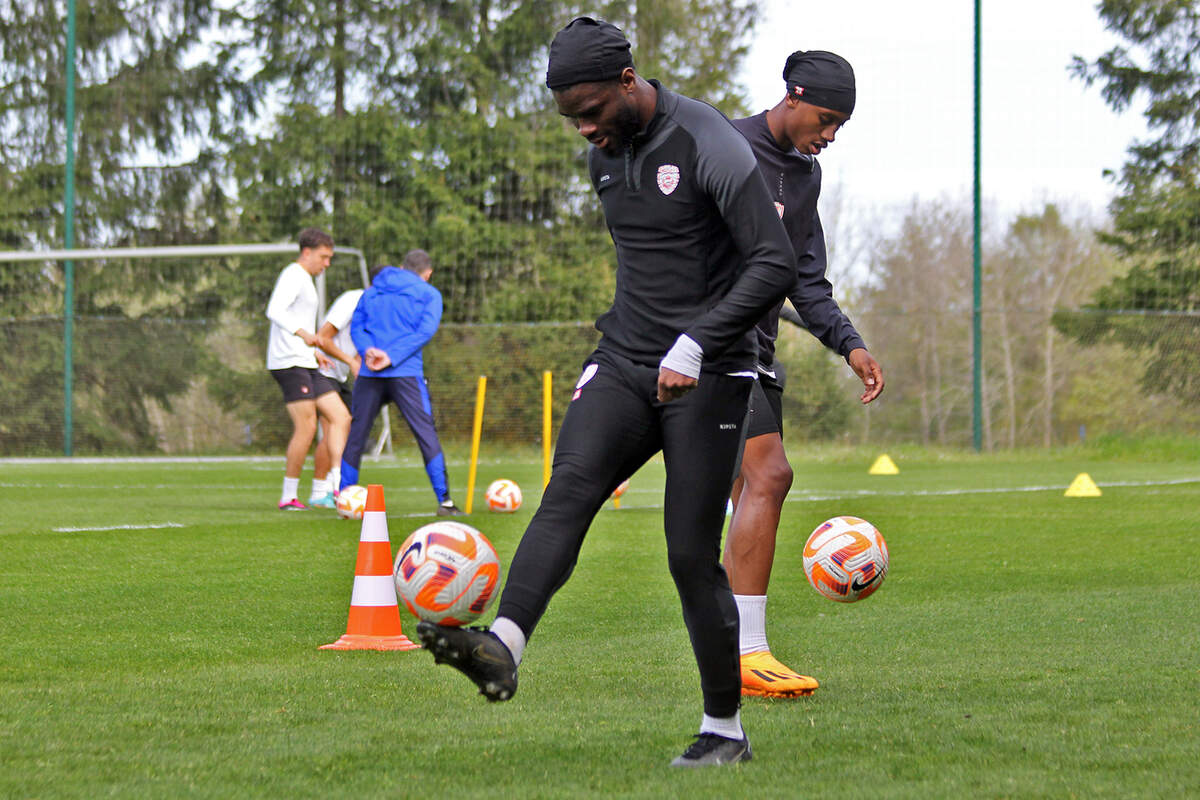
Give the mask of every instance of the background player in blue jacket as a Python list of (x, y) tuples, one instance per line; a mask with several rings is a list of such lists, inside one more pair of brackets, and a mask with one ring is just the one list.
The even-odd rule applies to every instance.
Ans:
[(402, 268), (384, 266), (360, 299), (350, 323), (351, 337), (363, 360), (353, 390), (351, 428), (343, 455), (339, 489), (359, 482), (359, 466), (369, 433), (382, 406), (389, 399), (395, 403), (416, 439), (438, 504), (436, 514), (457, 516), (462, 513), (450, 498), (445, 459), (435, 427), (427, 384), (423, 374), (422, 349), (437, 331), (443, 309), (441, 293), (429, 283), (433, 270), (429, 255), (424, 250), (411, 250), (406, 254)]

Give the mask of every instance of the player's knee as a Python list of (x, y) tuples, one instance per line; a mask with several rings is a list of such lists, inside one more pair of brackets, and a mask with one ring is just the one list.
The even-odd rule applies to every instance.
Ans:
[(574, 505), (588, 506), (596, 502), (603, 503), (607, 498), (603, 479), (597, 479), (595, 469), (589, 465), (566, 458), (558, 458), (553, 465), (550, 481), (545, 492), (547, 498), (556, 498), (560, 501)]
[(794, 473), (789, 463), (785, 460), (779, 463), (772, 463), (766, 471), (764, 482), (764, 489), (773, 499), (781, 502), (788, 495), (794, 479)]
[(543, 504), (558, 508), (568, 509), (570, 514), (581, 514), (587, 512), (593, 512), (602, 505), (606, 497), (600, 488), (593, 482), (573, 480), (560, 476), (558, 480), (552, 478), (544, 493)]
[(316, 435), (317, 427), (317, 421), (315, 415), (312, 417), (299, 417), (294, 421), (295, 433), (297, 436), (311, 438)]
[(786, 459), (772, 460), (757, 466), (745, 482), (743, 496), (748, 494), (757, 498), (761, 501), (780, 502), (784, 499), (792, 486), (794, 475), (792, 469)]
[(687, 589), (710, 584), (714, 579), (719, 562), (715, 560), (709, 555), (690, 552), (673, 552), (668, 554), (668, 568), (676, 584), (682, 591)]

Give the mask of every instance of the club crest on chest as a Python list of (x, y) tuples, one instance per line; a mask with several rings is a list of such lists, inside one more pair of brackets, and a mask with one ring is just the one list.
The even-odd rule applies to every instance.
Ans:
[(678, 166), (671, 164), (659, 165), (656, 176), (657, 186), (664, 195), (670, 195), (678, 186), (680, 182), (680, 171)]

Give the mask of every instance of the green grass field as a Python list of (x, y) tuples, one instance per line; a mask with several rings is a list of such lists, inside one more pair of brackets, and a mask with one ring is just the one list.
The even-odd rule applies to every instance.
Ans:
[[(1169, 445), (1136, 454), (1095, 448), (995, 456), (891, 450), (902, 472), (894, 477), (867, 476), (873, 452), (792, 447), (797, 478), (785, 515), (770, 596), (769, 635), (777, 657), (823, 682), (815, 696), (790, 702), (747, 698), (741, 714), (756, 757), (738, 768), (680, 772), (665, 765), (689, 743), (701, 716), (697, 674), (666, 567), (661, 530), (661, 464), (638, 473), (621, 509), (605, 508), (593, 527), (574, 577), (556, 597), (526, 652), (519, 693), (509, 704), (487, 704), (464, 678), (421, 651), (395, 653), (318, 651), (344, 633), (360, 526), (327, 512), (281, 513), (274, 509), (283, 463), (4, 463), (0, 502), (0, 798), (187, 797), (664, 797), (1107, 798), (1200, 796), (1200, 453)], [(889, 542), (892, 570), (879, 592), (858, 604), (837, 605), (816, 595), (802, 575), (801, 547), (809, 531), (826, 517), (850, 513), (874, 521)], [(432, 511), (432, 497), (419, 464), (387, 461), (364, 466), (364, 479), (385, 484), (392, 549)], [(471, 520), (495, 542), (505, 567), (538, 500), (541, 468), (532, 455), (522, 462), (480, 465), (478, 484), (510, 476), (526, 490), (526, 505), (514, 516), (483, 513), (480, 489)], [(1085, 470), (1104, 490), (1100, 498), (1064, 499), (1064, 487)], [(459, 459), (450, 474), (461, 506), (467, 468)], [(406, 633), (416, 622), (402, 611)]]

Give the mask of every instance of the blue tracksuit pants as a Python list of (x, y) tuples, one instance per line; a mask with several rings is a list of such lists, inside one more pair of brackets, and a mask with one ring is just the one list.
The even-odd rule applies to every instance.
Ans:
[(439, 503), (449, 499), (448, 480), (443, 452), (437, 435), (426, 380), (419, 376), (375, 377), (359, 376), (354, 384), (351, 407), (352, 423), (342, 458), (340, 488), (359, 483), (359, 468), (370, 431), (384, 403), (389, 400), (395, 403), (414, 436), (422, 455), (429, 480)]

